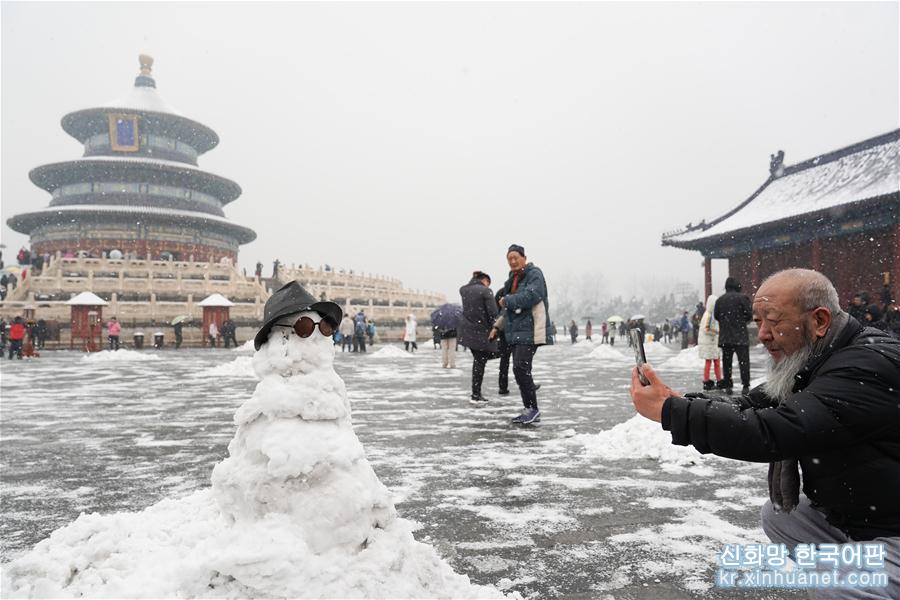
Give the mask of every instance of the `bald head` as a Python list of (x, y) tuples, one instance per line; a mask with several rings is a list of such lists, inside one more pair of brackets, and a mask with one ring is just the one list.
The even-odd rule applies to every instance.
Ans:
[(776, 272), (765, 279), (756, 293), (756, 297), (771, 295), (779, 295), (783, 301), (790, 302), (798, 309), (802, 311), (810, 310), (821, 307), (826, 308), (833, 314), (841, 312), (839, 297), (831, 281), (820, 272), (808, 269), (793, 268)]

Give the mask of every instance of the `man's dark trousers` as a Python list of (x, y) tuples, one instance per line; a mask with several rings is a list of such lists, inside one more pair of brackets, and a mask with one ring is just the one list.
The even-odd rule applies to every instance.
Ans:
[(509, 387), (509, 378), (510, 358), (512, 350), (512, 347), (506, 343), (505, 336), (501, 334), (498, 337), (500, 365), (499, 366), (499, 389), (502, 393), (508, 391)]
[(535, 385), (533, 381), (532, 374), (533, 357), (537, 350), (538, 345), (520, 344), (511, 345), (512, 350), (513, 370), (515, 379), (520, 391), (524, 407), (527, 409), (537, 409), (537, 397)]
[(481, 390), (486, 363), (492, 357), (496, 358), (496, 354), (485, 351), (472, 350), (473, 361), (472, 374), (472, 396), (480, 396)]
[(723, 378), (727, 385), (733, 386), (732, 375), (732, 365), (733, 355), (737, 355), (742, 386), (750, 386), (750, 380), (749, 345), (724, 345), (721, 348), (722, 354)]

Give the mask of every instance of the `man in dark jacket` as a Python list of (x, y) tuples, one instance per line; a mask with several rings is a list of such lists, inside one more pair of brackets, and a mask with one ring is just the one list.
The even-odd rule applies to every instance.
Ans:
[(551, 343), (551, 338), (547, 288), (542, 271), (532, 263), (527, 263), (524, 247), (514, 244), (507, 250), (507, 259), (510, 270), (510, 275), (504, 286), (504, 295), (499, 302), (502, 313), (491, 330), (490, 339), (495, 339), (499, 330), (503, 330), (508, 344), (512, 347), (513, 372), (520, 391), (525, 411), (511, 420), (515, 423), (528, 424), (538, 421), (540, 417), (537, 400), (537, 390), (531, 374), (533, 358), (539, 346)]
[[(802, 269), (791, 269), (774, 274), (762, 283), (753, 303), (753, 316), (759, 326), (759, 338), (770, 354), (767, 382), (736, 403), (695, 394), (683, 397), (670, 390), (649, 367), (641, 368), (651, 385), (643, 387), (633, 371), (631, 395), (637, 411), (671, 432), (673, 444), (694, 446), (698, 451), (750, 462), (769, 462), (769, 499), (762, 509), (762, 527), (773, 542), (793, 549), (800, 544), (838, 544), (873, 541), (885, 545), (884, 566), (890, 581), (887, 588), (840, 588), (840, 598), (899, 598), (900, 594), (900, 435), (897, 391), (900, 387), (900, 342), (875, 329), (865, 327), (840, 309), (838, 296), (831, 282), (818, 272)], [(809, 590), (832, 598), (833, 590)]]
[(733, 389), (732, 368), (733, 357), (736, 353), (738, 359), (742, 386), (742, 394), (747, 394), (749, 390), (750, 378), (750, 369), (747, 325), (752, 319), (751, 303), (749, 297), (741, 292), (741, 284), (734, 277), (727, 277), (725, 284), (726, 293), (715, 302), (714, 315), (719, 324), (719, 345), (722, 351), (723, 378), (718, 386), (730, 395)]
[(470, 282), (460, 288), (463, 310), (463, 315), (458, 327), (459, 343), (470, 349), (473, 357), (471, 398), (474, 403), (481, 403), (489, 401), (481, 393), (484, 372), (487, 361), (498, 356), (498, 346), (496, 342), (489, 339), (491, 328), (498, 316), (497, 304), (490, 289), (491, 279), (485, 272), (475, 271)]

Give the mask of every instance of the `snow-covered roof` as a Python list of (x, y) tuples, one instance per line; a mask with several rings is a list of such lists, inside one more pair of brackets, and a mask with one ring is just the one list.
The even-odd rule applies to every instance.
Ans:
[(679, 246), (736, 233), (762, 224), (793, 219), (804, 215), (879, 197), (900, 193), (900, 129), (786, 168), (782, 177), (771, 178), (752, 196), (731, 211), (705, 224), (663, 236), (663, 244)]
[(124, 215), (132, 219), (143, 215), (185, 219), (189, 219), (225, 229), (238, 238), (238, 242), (242, 244), (251, 242), (256, 238), (256, 234), (250, 229), (233, 223), (226, 218), (199, 212), (183, 210), (144, 206), (106, 205), (96, 205), (82, 204), (78, 205), (60, 205), (37, 211), (16, 215), (8, 220), (8, 224), (15, 230), (26, 234), (31, 225), (56, 221), (62, 215), (93, 214)]
[[(153, 167), (158, 172), (171, 173), (176, 170), (184, 173), (183, 177), (189, 178), (188, 187), (201, 181), (211, 188), (210, 192), (217, 196), (223, 205), (228, 203), (239, 197), (242, 191), (237, 183), (225, 177), (190, 164), (171, 160), (132, 156), (117, 156), (97, 155), (76, 158), (78, 159), (41, 165), (31, 170), (29, 176), (34, 184), (50, 192), (59, 186), (68, 183), (81, 182), (88, 178), (84, 170), (107, 166), (109, 171), (142, 167)], [(126, 167), (122, 165), (136, 165), (133, 167)], [(103, 175), (108, 175), (104, 170)]]
[(234, 303), (229, 300), (221, 294), (215, 292), (198, 303), (198, 306), (205, 307), (229, 307), (234, 306)]
[(88, 291), (84, 291), (75, 296), (65, 303), (69, 305), (90, 306), (107, 306), (108, 303), (93, 293)]
[(147, 86), (133, 86), (126, 95), (115, 100), (100, 105), (104, 108), (113, 108), (164, 113), (183, 116), (173, 108), (161, 97), (156, 88)]

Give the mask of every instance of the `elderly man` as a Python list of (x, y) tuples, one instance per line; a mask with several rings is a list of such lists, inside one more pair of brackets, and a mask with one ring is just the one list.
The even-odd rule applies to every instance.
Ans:
[(759, 339), (769, 352), (768, 381), (735, 403), (693, 394), (683, 397), (666, 386), (649, 366), (641, 369), (651, 384), (643, 387), (633, 370), (631, 395), (638, 412), (671, 432), (673, 444), (694, 446), (698, 451), (740, 460), (769, 463), (769, 500), (762, 508), (762, 527), (773, 542), (785, 544), (791, 551), (799, 544), (872, 542), (885, 544), (885, 569), (890, 581), (887, 588), (810, 589), (812, 598), (900, 598), (900, 343), (878, 330), (866, 328), (840, 308), (838, 296), (830, 280), (816, 271), (792, 269), (776, 273), (763, 282), (753, 301), (753, 317), (759, 328)]
[(507, 249), (507, 260), (510, 270), (509, 277), (504, 286), (504, 294), (498, 302), (502, 312), (490, 332), (489, 339), (494, 340), (501, 330), (510, 347), (513, 361), (513, 372), (520, 391), (524, 408), (523, 413), (511, 419), (512, 423), (527, 424), (539, 422), (541, 413), (538, 408), (537, 391), (540, 386), (535, 384), (532, 377), (533, 358), (539, 346), (552, 343), (551, 326), (549, 315), (547, 287), (541, 270), (526, 258), (524, 247), (514, 244)]

